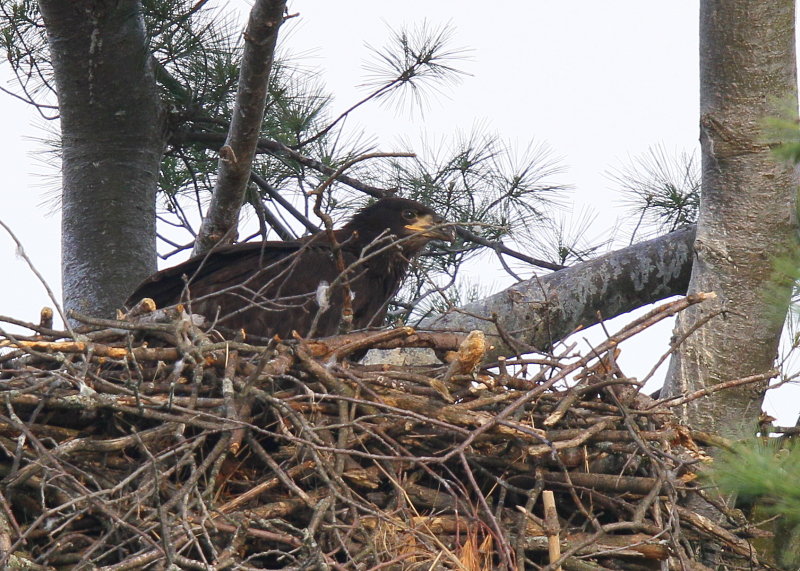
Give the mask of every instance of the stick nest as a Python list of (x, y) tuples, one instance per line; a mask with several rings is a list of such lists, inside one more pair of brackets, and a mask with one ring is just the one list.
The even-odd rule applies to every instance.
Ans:
[[(614, 338), (584, 356), (566, 348), (562, 354), (502, 360), (485, 369), (481, 362), (487, 347), (483, 334), (420, 333), (408, 328), (314, 340), (274, 341), (265, 346), (214, 339), (180, 309), (111, 321), (85, 319), (80, 332), (61, 332), (27, 323), (34, 336), (2, 335), (0, 386), (5, 405), (0, 418), (0, 551), (2, 568), (51, 569), (556, 569), (699, 569), (704, 550), (722, 552), (731, 564), (752, 568), (760, 566), (749, 540), (756, 532), (734, 512), (725, 510), (727, 520), (717, 524), (689, 507), (716, 501), (704, 494), (695, 473), (707, 459), (697, 444), (697, 435), (677, 422), (669, 407), (679, 401), (656, 401), (640, 393), (640, 384), (624, 376), (615, 363)], [(446, 364), (423, 366), (360, 365), (350, 360), (370, 347), (434, 347), (440, 354), (451, 351)], [(553, 492), (555, 509), (545, 514), (542, 492)]]

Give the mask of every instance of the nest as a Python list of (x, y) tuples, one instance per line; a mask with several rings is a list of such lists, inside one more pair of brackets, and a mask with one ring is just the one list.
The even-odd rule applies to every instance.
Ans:
[[(315, 340), (273, 341), (266, 346), (214, 339), (180, 309), (108, 321), (85, 319), (81, 332), (54, 332), (45, 318), (30, 337), (3, 334), (0, 376), (4, 410), (0, 418), (0, 544), (1, 566), (34, 569), (558, 569), (698, 569), (706, 551), (721, 553), (729, 564), (752, 568), (761, 565), (750, 542), (755, 530), (704, 492), (695, 475), (706, 459), (697, 434), (678, 423), (670, 408), (698, 395), (660, 402), (640, 393), (640, 384), (624, 376), (614, 362), (615, 337), (582, 356), (567, 348), (560, 354), (500, 360), (487, 369), (480, 364), (487, 348), (483, 334), (420, 333), (408, 327)], [(348, 358), (367, 349), (401, 347), (451, 349), (447, 364), (420, 366), (360, 365)], [(711, 502), (726, 516), (717, 523), (690, 507)], [(622, 333), (629, 336), (647, 325), (637, 321)]]

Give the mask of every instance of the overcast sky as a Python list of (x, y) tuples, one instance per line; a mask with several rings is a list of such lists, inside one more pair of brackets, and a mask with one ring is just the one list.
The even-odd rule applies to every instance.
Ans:
[[(532, 141), (548, 145), (566, 168), (559, 181), (574, 187), (570, 199), (578, 210), (586, 204), (601, 212), (590, 233), (603, 237), (624, 214), (608, 171), (625, 165), (657, 143), (676, 153), (697, 149), (698, 83), (697, 0), (654, 3), (637, 0), (549, 2), (538, 0), (491, 4), (469, 0), (408, 0), (401, 2), (352, 1), (342, 4), (326, 0), (290, 1), (290, 11), (298, 13), (283, 38), (289, 52), (304, 59), (307, 66), (318, 70), (335, 98), (335, 110), (343, 110), (365, 95), (363, 63), (371, 56), (365, 45), (385, 46), (391, 30), (424, 22), (434, 27), (450, 24), (454, 31), (453, 46), (467, 48), (469, 57), (460, 66), (471, 75), (429, 102), (423, 116), (398, 113), (381, 105), (368, 105), (349, 123), (377, 136), (381, 151), (397, 150), (400, 139), (438, 141), (457, 132), (467, 133), (479, 126), (524, 149)], [(35, 155), (44, 132), (33, 111), (7, 95), (0, 93), (0, 118), (6, 132), (0, 159), (5, 189), (0, 219), (10, 226), (54, 291), (60, 296), (59, 219), (52, 200), (58, 189), (58, 167), (49, 156)], [(36, 321), (40, 306), (50, 304), (43, 289), (16, 255), (12, 240), (0, 232), (0, 314)], [(665, 324), (658, 333), (623, 347), (623, 369), (628, 375), (641, 377), (665, 348), (670, 326)], [(14, 89), (7, 64), (1, 63), (0, 78), (5, 86)], [(796, 407), (782, 409), (782, 422), (793, 423)], [(488, 281), (494, 288), (509, 285), (493, 275)]]

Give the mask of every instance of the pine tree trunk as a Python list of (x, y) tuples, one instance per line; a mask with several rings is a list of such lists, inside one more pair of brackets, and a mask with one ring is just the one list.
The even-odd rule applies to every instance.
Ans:
[(155, 194), (163, 147), (159, 103), (139, 2), (134, 0), (107, 2), (41, 0), (40, 5), (47, 31), (59, 102), (62, 143), (62, 265), (64, 302), (66, 308), (101, 316), (111, 316), (138, 282), (156, 269), (156, 227)]
[[(676, 337), (693, 330), (671, 362), (665, 393), (675, 394), (766, 371), (773, 366), (790, 294), (790, 283), (777, 283), (773, 276), (776, 258), (788, 256), (795, 246), (797, 226), (795, 207), (797, 186), (792, 168), (773, 157), (764, 127), (765, 118), (778, 115), (787, 105), (796, 104), (795, 19), (794, 1), (701, 0), (700, 35), (702, 194), (695, 246), (696, 252), (689, 292), (714, 291), (718, 296), (715, 303), (700, 304), (682, 313), (676, 326)], [(697, 428), (734, 438), (752, 434), (766, 387), (749, 385), (742, 389), (717, 392), (713, 397), (693, 401), (683, 410), (686, 420)], [(722, 313), (702, 322), (721, 309)]]

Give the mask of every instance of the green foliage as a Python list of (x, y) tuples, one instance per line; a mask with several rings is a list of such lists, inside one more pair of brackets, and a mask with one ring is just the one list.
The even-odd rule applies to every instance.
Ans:
[(52, 71), (49, 64), (49, 51), (47, 46), (45, 30), (42, 24), (37, 2), (33, 0), (21, 0), (9, 2), (0, 2), (0, 40), (8, 62), (16, 77), (20, 92), (16, 93), (0, 87), (0, 90), (25, 101), (34, 106), (45, 119), (57, 118), (57, 107), (53, 104), (55, 91), (53, 84)]
[[(789, 331), (796, 330), (797, 317), (800, 312), (800, 291), (798, 287), (800, 279), (800, 247), (796, 244), (790, 244), (780, 252), (771, 252), (773, 268), (770, 278), (765, 287), (764, 298), (768, 305), (768, 310), (767, 318), (780, 322), (786, 321), (786, 325)], [(788, 301), (786, 291), (792, 291), (791, 297)], [(787, 314), (787, 301), (789, 302), (789, 313)]]
[(737, 446), (733, 451), (725, 452), (715, 464), (713, 472), (715, 481), (725, 493), (737, 493), (738, 498), (750, 502), (760, 499), (768, 500), (772, 512), (800, 522), (800, 487), (794, 476), (800, 472), (800, 451), (793, 447), (783, 449), (777, 441), (770, 440), (754, 444)]
[(779, 159), (791, 162), (795, 164), (800, 163), (800, 129), (796, 121), (777, 118), (771, 118), (766, 120), (766, 124), (768, 128), (777, 138), (781, 142), (773, 147), (773, 152)]
[(467, 50), (451, 47), (452, 29), (446, 26), (432, 29), (426, 22), (414, 29), (408, 30), (404, 29), (393, 32), (389, 44), (382, 48), (369, 47), (374, 57), (365, 67), (367, 74), (367, 80), (363, 85), (374, 90), (370, 96), (387, 104), (397, 97), (401, 98), (401, 107), (406, 107), (410, 110), (424, 110), (429, 94), (439, 92), (446, 86), (457, 83), (464, 72), (457, 67), (458, 62), (466, 56)]
[(467, 304), (484, 298), (491, 293), (487, 288), (481, 286), (468, 278), (459, 278), (455, 275), (451, 276), (446, 280), (443, 275), (435, 275), (421, 265), (410, 270), (410, 277), (390, 308), (389, 320), (397, 324), (408, 324), (413, 326), (420, 321), (430, 315), (442, 314), (455, 307), (462, 307)]
[(205, 119), (228, 120), (238, 77), (239, 55), (238, 44), (239, 30), (232, 18), (220, 9), (207, 8), (205, 2), (198, 3), (181, 0), (143, 0), (142, 12), (150, 41), (150, 50), (153, 56), (165, 107), (172, 110), (187, 112), (201, 109)]
[(792, 443), (786, 446), (783, 440), (771, 439), (754, 443), (738, 445), (733, 451), (725, 452), (715, 463), (710, 477), (720, 488), (723, 493), (735, 495), (741, 503), (757, 504), (760, 511), (771, 516), (780, 516), (777, 552), (780, 558), (780, 563), (788, 568), (796, 568), (800, 561), (800, 486), (797, 477), (800, 472), (800, 450)]
[[(798, 332), (800, 309), (800, 260), (800, 245), (792, 244), (787, 248), (788, 252), (781, 254), (775, 257), (773, 274), (770, 281), (773, 285), (768, 292), (775, 310), (776, 317), (781, 316), (785, 302), (782, 293), (784, 285), (788, 282), (793, 282), (795, 286), (793, 291), (787, 323), (787, 328), (794, 339), (791, 349), (796, 350), (800, 336)], [(777, 103), (778, 113), (764, 120), (764, 134), (776, 158), (782, 161), (788, 161), (794, 164), (800, 164), (800, 125), (797, 119), (797, 101)], [(800, 218), (800, 203), (795, 217)]]
[(554, 260), (561, 265), (566, 265), (586, 261), (598, 255), (599, 251), (611, 244), (614, 236), (609, 234), (607, 229), (603, 227), (604, 238), (591, 235), (592, 228), (596, 228), (597, 214), (583, 208), (581, 212), (567, 214), (560, 211), (549, 216), (542, 222), (545, 230), (536, 234), (538, 250), (542, 251), (546, 259)]
[(487, 238), (496, 240), (509, 235), (520, 239), (532, 236), (548, 213), (547, 206), (551, 205), (565, 187), (553, 180), (562, 170), (546, 146), (532, 144), (521, 153), (507, 145), (496, 136), (477, 130), (466, 135), (458, 134), (453, 142), (444, 141), (433, 144), (405, 145), (417, 152), (417, 158), (393, 160), (382, 175), (383, 185), (404, 189), (411, 197), (430, 204), (451, 220), (476, 220), (475, 231)]
[(764, 120), (764, 136), (776, 157), (780, 160), (788, 161), (794, 164), (800, 163), (800, 125), (797, 118), (797, 100), (776, 102), (777, 114)]
[(696, 222), (700, 198), (700, 175), (695, 154), (682, 153), (676, 157), (671, 155), (660, 144), (652, 147), (644, 154), (631, 160), (630, 164), (614, 170), (609, 174), (609, 178), (614, 182), (623, 196), (623, 202), (637, 221), (632, 233), (632, 242), (641, 229), (646, 237), (654, 233), (669, 232)]
[[(403, 189), (404, 195), (429, 204), (449, 220), (465, 222), (473, 232), (490, 241), (511, 240), (514, 244), (527, 246), (538, 252), (543, 252), (541, 234), (547, 223), (553, 206), (565, 188), (554, 180), (562, 170), (546, 146), (531, 144), (521, 152), (509, 146), (495, 135), (478, 129), (468, 134), (457, 134), (452, 141), (423, 142), (415, 145), (406, 142), (405, 146), (417, 152), (416, 158), (397, 159), (386, 164), (379, 177), (381, 186)], [(457, 269), (484, 250), (477, 245), (459, 238), (455, 243), (432, 249), (428, 255), (419, 259), (409, 286), (401, 292), (400, 303), (411, 307), (416, 299), (436, 299), (435, 309), (439, 311), (448, 299), (447, 295), (434, 294), (435, 290), (456, 282)], [(453, 302), (463, 303), (473, 300), (469, 284), (462, 284), (454, 292)], [(439, 276), (438, 280), (424, 281), (422, 275)], [(434, 306), (423, 305), (422, 312), (434, 310)]]

